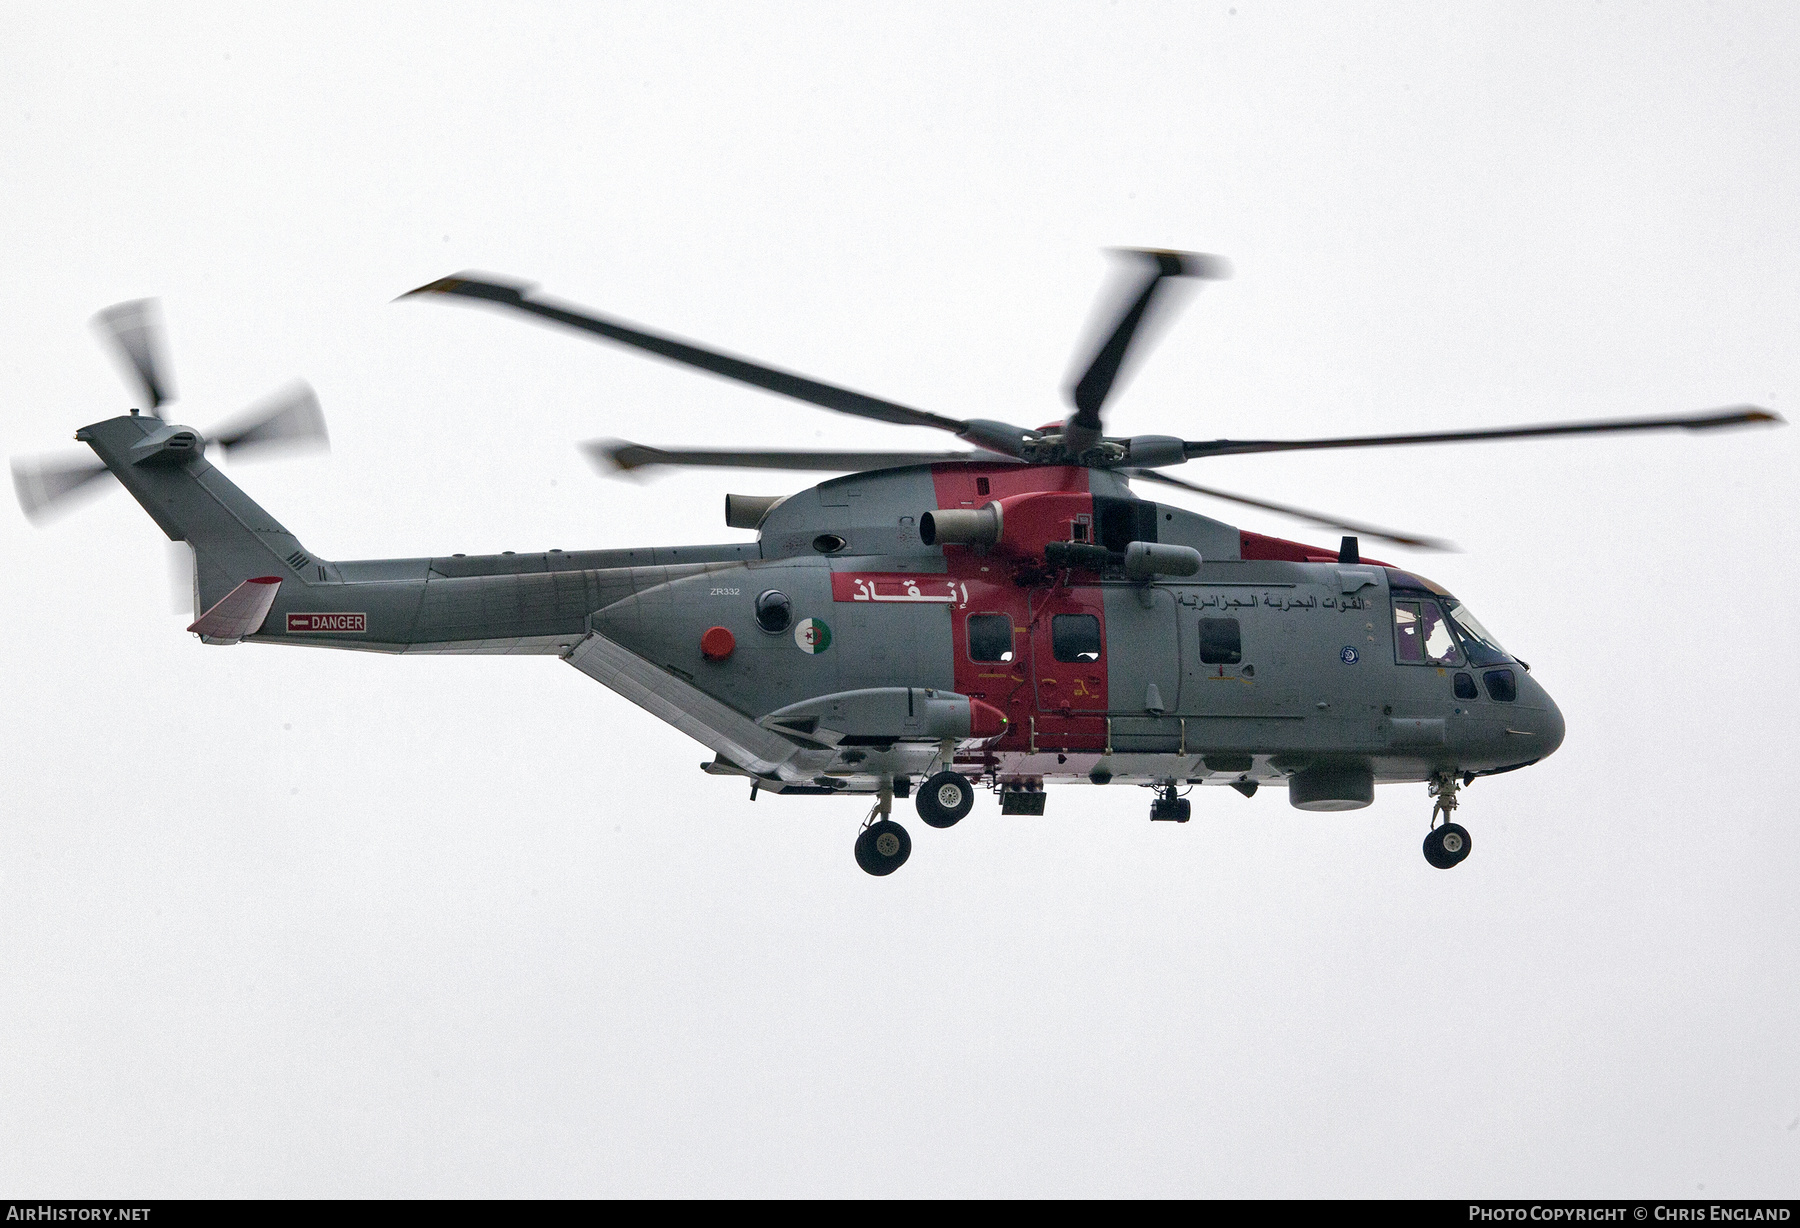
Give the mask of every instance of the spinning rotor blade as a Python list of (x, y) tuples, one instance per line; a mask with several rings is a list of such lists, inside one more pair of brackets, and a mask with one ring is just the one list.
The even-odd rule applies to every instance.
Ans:
[(1395, 530), (1379, 528), (1291, 506), (1256, 499), (1184, 481), (1154, 470), (1125, 470), (1129, 478), (1160, 483), (1202, 495), (1278, 513), (1361, 536), (1434, 551), (1453, 551), (1458, 548), (1447, 540), (1405, 534)]
[(228, 455), (274, 448), (329, 448), (329, 439), (322, 411), (314, 391), (303, 380), (297, 382), (255, 404), (211, 433), (209, 441), (218, 444)]
[[(248, 409), (207, 437), (208, 444), (216, 444), (229, 454), (247, 451), (260, 455), (284, 445), (288, 447), (327, 447), (328, 438), (322, 412), (313, 391), (303, 382), (298, 382)], [(109, 476), (107, 468), (97, 460), (77, 453), (59, 457), (15, 458), (11, 463), (16, 496), (27, 518), (38, 523), (81, 493), (98, 491), (97, 480)]]
[(1143, 258), (1147, 263), (1144, 281), (1123, 310), (1108, 337), (1101, 343), (1081, 378), (1070, 388), (1070, 398), (1077, 411), (1072, 422), (1078, 427), (1097, 434), (1103, 430), (1100, 412), (1122, 368), (1134, 338), (1166, 279), (1173, 277), (1193, 277), (1210, 281), (1230, 277), (1230, 266), (1223, 258), (1204, 254), (1142, 249), (1124, 249), (1123, 254)]
[(84, 460), (77, 457), (68, 459), (46, 458), (14, 458), (11, 463), (15, 491), (21, 508), (29, 520), (38, 522), (55, 512), (64, 509), (65, 502), (83, 493), (97, 493), (100, 488), (92, 484), (110, 475), (105, 466), (92, 458)]
[(145, 399), (147, 410), (153, 414), (163, 404), (173, 400), (175, 393), (162, 341), (163, 328), (157, 299), (144, 299), (121, 303), (98, 312), (92, 322)]
[(603, 463), (616, 471), (625, 472), (658, 467), (721, 467), (840, 472), (853, 472), (951, 461), (980, 460), (1000, 463), (1011, 459), (991, 452), (847, 452), (768, 450), (691, 450), (669, 451), (618, 440), (588, 442), (583, 448), (597, 464)]
[[(526, 296), (531, 284), (480, 279), (470, 274), (460, 274), (425, 285), (400, 297), (424, 294), (446, 294), (484, 300), (646, 351), (659, 357), (832, 410), (897, 425), (924, 426), (964, 435), (978, 425), (923, 411), (639, 329), (544, 299)], [(993, 441), (984, 435), (979, 441), (988, 445)], [(1009, 428), (1012, 434), (1024, 435), (1018, 428)]]
[(1397, 435), (1295, 440), (1239, 440), (1185, 441), (1184, 452), (1188, 459), (1224, 455), (1321, 449), (1474, 441), (1581, 434), (1676, 429), (1699, 430), (1765, 423), (1778, 424), (1785, 421), (1778, 415), (1754, 406), (1736, 406), (1701, 415), (1593, 420), (1533, 426)]

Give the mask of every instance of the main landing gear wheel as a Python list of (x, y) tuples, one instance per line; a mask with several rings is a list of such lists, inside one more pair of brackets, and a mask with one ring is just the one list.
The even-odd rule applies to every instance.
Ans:
[(871, 875), (884, 876), (893, 872), (906, 862), (910, 854), (911, 846), (910, 837), (902, 826), (891, 820), (883, 819), (863, 829), (855, 841), (855, 857), (860, 867)]
[(1423, 848), (1424, 855), (1429, 864), (1438, 869), (1448, 869), (1454, 867), (1467, 857), (1470, 850), (1470, 838), (1468, 832), (1459, 824), (1446, 822), (1430, 831), (1424, 841)]
[(974, 789), (967, 778), (951, 770), (943, 770), (928, 778), (918, 790), (915, 803), (918, 814), (927, 825), (940, 829), (951, 827), (970, 812), (974, 801)]

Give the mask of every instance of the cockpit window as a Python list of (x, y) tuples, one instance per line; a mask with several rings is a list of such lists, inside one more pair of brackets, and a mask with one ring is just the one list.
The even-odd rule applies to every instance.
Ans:
[(1436, 602), (1428, 600), (1395, 600), (1393, 604), (1395, 624), (1395, 642), (1396, 660), (1402, 664), (1460, 666), (1464, 662), (1454, 635)]
[(1459, 632), (1472, 663), (1481, 666), (1510, 662), (1512, 658), (1462, 604), (1454, 599), (1450, 599), (1445, 602), (1447, 613)]

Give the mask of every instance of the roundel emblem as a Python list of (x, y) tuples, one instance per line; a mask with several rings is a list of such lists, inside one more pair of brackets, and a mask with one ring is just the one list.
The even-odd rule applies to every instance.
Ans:
[(800, 621), (795, 627), (794, 638), (797, 645), (801, 650), (809, 654), (817, 654), (826, 651), (832, 642), (832, 631), (822, 619), (808, 618)]
[(1355, 664), (1359, 658), (1358, 650), (1352, 646), (1346, 645), (1341, 650), (1339, 655), (1342, 662), (1346, 664)]

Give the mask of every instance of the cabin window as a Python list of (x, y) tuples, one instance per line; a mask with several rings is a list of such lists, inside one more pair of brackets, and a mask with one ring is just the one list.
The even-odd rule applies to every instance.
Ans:
[(979, 662), (1008, 662), (1014, 660), (1012, 617), (1007, 614), (974, 614), (967, 618), (968, 646), (970, 659)]
[(1395, 600), (1393, 604), (1396, 660), (1400, 663), (1447, 666), (1463, 664), (1462, 655), (1448, 624), (1436, 602), (1428, 600)]
[(1200, 657), (1203, 664), (1239, 664), (1242, 659), (1240, 623), (1236, 618), (1203, 618), (1199, 621), (1200, 637)]
[(1517, 690), (1516, 677), (1511, 669), (1496, 669), (1484, 673), (1483, 679), (1490, 697), (1497, 702), (1514, 702), (1517, 698)]
[(1453, 691), (1456, 698), (1466, 700), (1472, 700), (1478, 698), (1478, 692), (1475, 681), (1470, 673), (1458, 671), (1453, 678)]
[(1091, 614), (1058, 614), (1052, 620), (1053, 657), (1060, 662), (1093, 662), (1099, 660), (1101, 652), (1100, 618)]
[(758, 596), (755, 603), (755, 615), (757, 623), (763, 631), (778, 635), (790, 626), (792, 611), (791, 602), (787, 595), (777, 590), (767, 590)]

